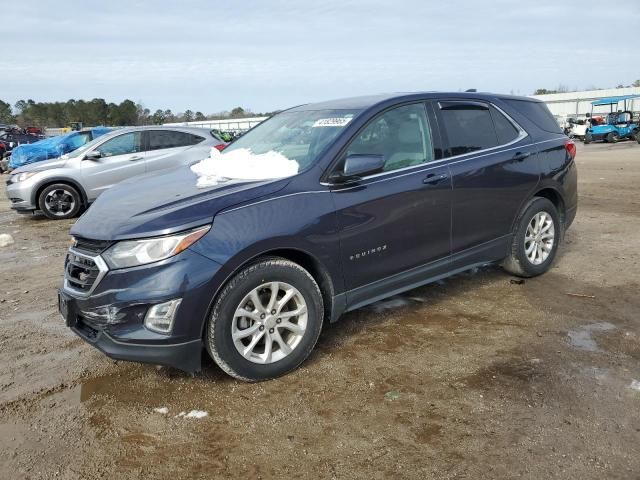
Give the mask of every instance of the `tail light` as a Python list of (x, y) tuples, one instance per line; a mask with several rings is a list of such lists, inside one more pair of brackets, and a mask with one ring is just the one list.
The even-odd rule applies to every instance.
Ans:
[(226, 146), (226, 144), (222, 143), (221, 144), (215, 145), (215, 148), (219, 151), (223, 151)]
[(571, 140), (567, 140), (564, 145), (566, 151), (571, 158), (571, 159), (575, 159), (576, 153), (576, 146), (575, 142)]

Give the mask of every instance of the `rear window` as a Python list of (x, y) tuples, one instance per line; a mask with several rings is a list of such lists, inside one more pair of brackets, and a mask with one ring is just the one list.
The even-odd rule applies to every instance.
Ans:
[(454, 102), (441, 102), (441, 114), (448, 139), (452, 156), (460, 155), (497, 146), (498, 141), (492, 118), (488, 108), (477, 104), (470, 104)]
[(537, 102), (522, 100), (514, 100), (510, 99), (504, 101), (516, 109), (541, 129), (553, 133), (562, 133), (562, 132), (557, 122), (545, 104), (541, 102)]
[(154, 150), (181, 147), (194, 145), (204, 140), (204, 138), (193, 134), (183, 132), (167, 130), (149, 131), (149, 150)]
[(504, 145), (514, 140), (518, 137), (519, 133), (518, 129), (500, 112), (495, 108), (491, 106), (491, 113), (494, 123), (499, 144)]

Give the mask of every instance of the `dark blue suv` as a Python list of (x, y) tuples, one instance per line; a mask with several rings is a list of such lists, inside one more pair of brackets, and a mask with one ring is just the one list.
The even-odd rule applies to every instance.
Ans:
[(199, 371), (204, 348), (222, 369), (240, 380), (255, 381), (277, 377), (297, 367), (311, 352), (325, 322), (335, 322), (344, 312), (480, 265), (497, 262), (512, 274), (528, 277), (545, 273), (553, 262), (564, 233), (575, 217), (577, 205), (575, 145), (564, 135), (544, 104), (528, 98), (478, 93), (417, 93), (360, 97), (299, 106), (276, 115), (199, 164), (131, 179), (105, 192), (72, 228), (74, 243), (66, 257), (64, 285), (59, 294), (60, 309), (70, 329), (112, 358), (175, 366), (186, 371)]

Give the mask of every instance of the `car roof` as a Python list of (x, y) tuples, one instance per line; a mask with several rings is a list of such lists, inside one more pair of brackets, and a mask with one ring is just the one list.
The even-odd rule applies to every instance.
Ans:
[(363, 110), (379, 104), (388, 102), (395, 103), (400, 103), (404, 101), (408, 101), (434, 99), (445, 97), (465, 98), (471, 100), (479, 100), (491, 98), (497, 98), (530, 101), (531, 102), (540, 102), (540, 100), (529, 97), (517, 96), (482, 92), (445, 92), (427, 91), (425, 92), (408, 92), (404, 93), (400, 92), (392, 93), (352, 97), (307, 104), (301, 105), (288, 109), (287, 111), (330, 110)]
[(210, 134), (211, 129), (197, 127), (181, 126), (174, 126), (152, 125), (144, 126), (113, 128), (114, 129), (105, 135), (112, 135), (126, 132), (130, 132), (152, 130), (164, 130), (177, 131), (195, 134), (198, 135)]

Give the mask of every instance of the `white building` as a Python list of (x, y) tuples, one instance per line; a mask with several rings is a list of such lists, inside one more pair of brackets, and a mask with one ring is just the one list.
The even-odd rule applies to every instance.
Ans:
[[(628, 87), (626, 88), (604, 89), (552, 94), (536, 95), (531, 97), (541, 100), (545, 102), (553, 115), (564, 117), (584, 117), (586, 113), (591, 113), (591, 102), (604, 98), (628, 95), (640, 95), (640, 87)], [(640, 98), (637, 98), (627, 101), (627, 107), (634, 112), (640, 112)], [(609, 113), (609, 106), (598, 106), (594, 108), (594, 113)], [(623, 108), (621, 104), (619, 108)]]
[(166, 126), (185, 126), (215, 129), (226, 132), (234, 132), (238, 133), (243, 132), (257, 125), (269, 117), (251, 117), (249, 118), (228, 119), (216, 120), (209, 120), (185, 122), (169, 123), (163, 124)]

